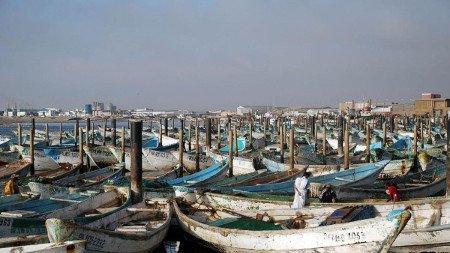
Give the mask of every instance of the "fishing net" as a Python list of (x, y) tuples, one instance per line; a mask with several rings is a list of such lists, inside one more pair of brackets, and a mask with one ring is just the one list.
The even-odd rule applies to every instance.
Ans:
[(275, 225), (275, 224), (259, 220), (254, 219), (240, 218), (239, 219), (233, 218), (226, 218), (228, 219), (223, 219), (211, 222), (209, 225), (224, 228), (236, 229), (245, 230), (255, 231), (270, 230), (283, 230), (283, 228), (279, 225)]

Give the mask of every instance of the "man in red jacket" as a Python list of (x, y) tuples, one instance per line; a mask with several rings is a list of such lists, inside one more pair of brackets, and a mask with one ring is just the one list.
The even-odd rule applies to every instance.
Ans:
[(396, 202), (400, 201), (400, 197), (396, 186), (391, 184), (386, 184), (386, 192), (389, 196), (389, 200), (388, 198), (386, 202), (387, 202), (391, 201)]

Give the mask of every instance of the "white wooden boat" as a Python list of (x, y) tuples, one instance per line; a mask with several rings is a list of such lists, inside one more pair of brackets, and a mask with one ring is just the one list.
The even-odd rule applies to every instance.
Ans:
[[(169, 161), (168, 163), (161, 162), (166, 160), (162, 159), (158, 159), (150, 160), (153, 162), (149, 162), (147, 150), (149, 150), (144, 148), (143, 149), (143, 153), (147, 155), (143, 155), (142, 160), (142, 168), (144, 172), (151, 171), (168, 170), (173, 167), (174, 162)], [(125, 154), (125, 167), (127, 170), (131, 170), (131, 156), (130, 149), (126, 149)], [(117, 147), (109, 147), (109, 148), (118, 161), (121, 161), (122, 153), (121, 149)], [(150, 151), (154, 153), (160, 152), (158, 151)], [(161, 158), (161, 155), (156, 157)], [(163, 167), (159, 165), (164, 164)]]
[(171, 211), (170, 204), (167, 199), (150, 199), (129, 207), (98, 220), (88, 224), (81, 226), (71, 222), (57, 219), (47, 219), (46, 225), (50, 242), (70, 240), (77, 238), (82, 238), (87, 241), (86, 249), (89, 251), (102, 252), (125, 252), (129, 253), (134, 252), (150, 252), (158, 247), (166, 236), (169, 229), (171, 218)]
[[(233, 157), (233, 175), (237, 176), (246, 174), (254, 172), (255, 170), (252, 160), (247, 158), (239, 157)], [(221, 163), (227, 160), (228, 160), (228, 156), (217, 154), (213, 152), (209, 151), (207, 151), (207, 155), (216, 161)]]
[(168, 171), (174, 168), (178, 163), (177, 159), (169, 152), (166, 152), (154, 150), (146, 148), (143, 148), (143, 158), (145, 158), (150, 165), (153, 171)]
[[(408, 211), (403, 211), (401, 215), (389, 218), (385, 217), (381, 217), (333, 225), (318, 227), (307, 227), (303, 229), (295, 230), (270, 230), (254, 231), (239, 229), (232, 229), (209, 225), (207, 223), (220, 219), (244, 217), (235, 212), (222, 211), (219, 209), (214, 209), (213, 216), (210, 209), (203, 213), (201, 204), (197, 209), (193, 207), (192, 215), (185, 214), (180, 207), (176, 200), (173, 201), (175, 212), (178, 218), (180, 227), (192, 238), (199, 243), (216, 250), (223, 252), (387, 252), (397, 236), (405, 226), (411, 215)], [(307, 219), (303, 220), (308, 223)]]
[[(197, 172), (196, 169), (196, 157), (195, 153), (188, 153), (184, 152), (183, 155), (183, 166), (189, 173), (193, 173)], [(207, 168), (211, 166), (215, 163), (213, 159), (207, 156), (203, 155), (199, 155), (199, 169), (201, 170)], [(178, 150), (172, 150), (171, 152), (172, 154), (177, 160), (179, 163), (179, 155)]]
[(83, 149), (88, 157), (94, 162), (94, 164), (98, 166), (98, 167), (102, 167), (118, 163), (119, 161), (110, 150), (108, 147), (98, 146), (100, 147), (93, 147), (89, 148), (85, 146), (84, 145)]
[[(402, 209), (407, 207), (411, 208), (412, 216), (409, 222), (394, 242), (390, 252), (411, 252), (432, 251), (443, 252), (438, 249), (450, 245), (450, 199), (443, 197), (437, 197), (398, 202), (394, 204), (380, 200), (382, 201), (368, 200), (365, 204), (371, 204), (375, 206), (376, 215), (381, 216), (386, 216), (392, 209)], [(213, 193), (201, 193), (190, 190), (182, 189), (175, 192), (177, 197), (182, 198), (191, 203), (205, 203), (212, 206), (238, 211), (250, 216), (256, 212), (261, 213), (267, 212), (270, 214), (285, 215), (284, 219), (295, 217), (298, 209), (290, 209), (293, 202), (254, 199), (250, 198)], [(329, 214), (335, 209), (340, 207), (360, 205), (363, 203), (310, 203), (310, 207), (301, 209), (303, 213), (311, 208), (316, 210), (315, 217), (324, 216)]]
[(81, 253), (85, 252), (86, 241), (82, 240), (75, 241), (70, 241), (54, 243), (48, 243), (31, 245), (11, 247), (5, 248), (0, 248), (0, 253), (58, 253)]
[[(54, 161), (48, 156), (46, 156), (43, 150), (39, 150), (35, 149), (34, 162), (34, 166), (36, 171), (39, 170), (48, 170), (55, 169), (59, 168), (59, 164)], [(14, 145), (16, 149), (17, 149), (24, 160), (31, 162), (31, 158), (30, 151), (29, 147)]]

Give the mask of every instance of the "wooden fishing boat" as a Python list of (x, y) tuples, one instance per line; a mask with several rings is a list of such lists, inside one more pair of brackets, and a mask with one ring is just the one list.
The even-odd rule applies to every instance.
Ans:
[(79, 157), (79, 153), (78, 151), (64, 150), (55, 149), (47, 150), (44, 149), (44, 153), (45, 151), (47, 156), (48, 156), (54, 161), (59, 164), (62, 163), (78, 164), (80, 162)]
[[(315, 189), (319, 189), (324, 184), (329, 184), (345, 186), (363, 186), (372, 184), (377, 179), (379, 174), (383, 170), (384, 166), (390, 161), (382, 161), (377, 163), (358, 167), (334, 173), (311, 177), (308, 180)], [(287, 193), (293, 193), (294, 180), (284, 182), (269, 184), (263, 184), (251, 186), (227, 187), (220, 187), (216, 190), (227, 191), (238, 190), (252, 192), (264, 192)]]
[[(243, 152), (246, 148), (246, 142), (247, 144), (246, 138), (242, 137), (238, 137), (240, 138), (237, 138), (237, 148), (238, 152)], [(224, 153), (228, 153), (229, 151), (229, 147), (228, 145), (223, 147), (220, 150), (220, 152)], [(235, 153), (236, 149), (236, 148), (233, 143), (233, 150)]]
[[(202, 204), (197, 208), (183, 202), (178, 203), (174, 199), (173, 204), (178, 218), (180, 227), (192, 238), (197, 242), (206, 246), (222, 252), (348, 252), (352, 251), (363, 252), (387, 252), (397, 236), (402, 230), (411, 216), (408, 211), (404, 211), (400, 214), (393, 217), (380, 217), (352, 222), (319, 227), (309, 226), (309, 220), (303, 219), (306, 224), (307, 228), (295, 230), (266, 230), (252, 231), (248, 227), (244, 229), (224, 228), (219, 226), (230, 219), (234, 221), (244, 217), (236, 212), (217, 209), (202, 208)], [(247, 220), (254, 220), (246, 216)], [(212, 210), (214, 215), (210, 215)]]
[[(142, 161), (142, 168), (144, 172), (153, 171), (151, 172), (160, 171), (165, 171), (167, 172), (172, 169), (177, 163), (176, 159), (170, 153), (152, 150), (147, 148), (142, 149), (143, 154)], [(127, 149), (125, 153), (125, 168), (130, 171), (131, 168), (131, 156), (130, 149)], [(114, 147), (108, 147), (114, 155), (119, 161), (121, 160), (122, 152), (120, 148)]]
[(37, 244), (22, 246), (10, 247), (4, 248), (0, 248), (0, 253), (6, 252), (10, 252), (15, 253), (13, 252), (28, 253), (63, 253), (67, 252), (76, 253), (81, 253), (85, 252), (86, 241), (82, 240), (75, 241), (69, 241), (54, 243), (49, 243)]
[(212, 166), (208, 168), (198, 172), (179, 178), (167, 181), (167, 183), (171, 185), (190, 186), (200, 186), (210, 184), (221, 180), (225, 177), (228, 170), (228, 163), (225, 164), (217, 163)]
[(50, 183), (57, 180), (67, 177), (71, 177), (77, 175), (80, 171), (80, 169), (84, 166), (82, 165), (77, 165), (66, 163), (64, 164), (60, 164), (60, 168), (46, 171), (39, 172), (39, 173), (34, 175), (19, 179), (19, 183), (20, 185), (27, 184), (30, 182)]
[[(34, 160), (34, 166), (36, 171), (41, 170), (48, 170), (55, 169), (59, 168), (59, 165), (50, 158), (49, 156), (45, 155), (45, 152), (41, 149), (35, 149)], [(29, 147), (24, 146), (14, 145), (14, 146), (19, 152), (23, 159), (29, 162), (31, 162), (31, 158), (30, 151)]]
[(18, 161), (8, 164), (5, 165), (0, 167), (0, 182), (3, 181), (8, 181), (10, 178), (12, 174), (13, 174), (17, 175), (20, 179), (20, 177), (25, 177), (29, 172), (31, 168), (32, 164), (27, 161), (23, 160), (18, 160)]
[(119, 178), (124, 175), (124, 168), (123, 164), (116, 164), (118, 165), (110, 166), (105, 168), (99, 169), (81, 174), (70, 177), (62, 178), (53, 182), (53, 185), (58, 186), (71, 187), (86, 188), (101, 184), (107, 180), (114, 180)]
[(15, 162), (16, 161), (19, 159), (19, 152), (17, 151), (1, 151), (0, 154), (0, 165), (2, 164)]
[(266, 170), (259, 170), (253, 172), (241, 175), (230, 177), (224, 179), (208, 185), (208, 188), (213, 188), (228, 185), (236, 183), (238, 183), (251, 179), (264, 176), (270, 173), (272, 173)]
[[(196, 155), (193, 153), (188, 153), (184, 152), (183, 157), (183, 165), (185, 169), (186, 170), (190, 173), (195, 173), (196, 171)], [(216, 162), (211, 158), (207, 156), (199, 154), (199, 166), (200, 170), (202, 170), (211, 166)], [(179, 151), (177, 150), (172, 150), (171, 152), (172, 154), (177, 160), (179, 163)]]
[(84, 146), (83, 149), (88, 157), (92, 160), (95, 165), (101, 168), (107, 166), (119, 163), (119, 161), (110, 150), (108, 147), (101, 146), (88, 148), (89, 147)]
[(156, 249), (162, 242), (168, 232), (172, 215), (170, 205), (167, 199), (150, 199), (129, 207), (97, 220), (93, 222), (82, 226), (71, 222), (57, 219), (47, 219), (46, 225), (50, 241), (54, 242), (70, 240), (81, 238), (87, 241), (86, 248), (89, 251), (102, 252), (150, 252)]
[(35, 200), (39, 198), (41, 194), (32, 192), (28, 192), (26, 193), (14, 194), (12, 195), (0, 196), (0, 209), (4, 207), (21, 203), (28, 201)]
[(260, 184), (265, 184), (282, 182), (294, 179), (299, 176), (303, 174), (306, 170), (308, 166), (305, 166), (301, 169), (297, 169), (289, 170), (281, 172), (275, 172), (269, 173), (263, 176), (260, 176), (255, 178), (251, 178), (247, 180), (239, 182), (228, 184), (221, 185), (221, 187), (231, 187), (246, 186), (250, 186)]
[[(240, 175), (244, 175), (255, 171), (255, 168), (253, 160), (251, 159), (246, 158), (242, 157), (238, 157), (234, 156), (233, 159), (233, 175), (239, 176)], [(217, 154), (209, 150), (207, 150), (206, 154), (217, 162), (223, 162), (228, 159), (228, 156)]]
[[(329, 174), (334, 173), (341, 171), (340, 166), (338, 165), (308, 165), (308, 171), (312, 173), (314, 175), (312, 176), (317, 176)], [(266, 158), (262, 158), (262, 164), (269, 170), (274, 172), (279, 171), (285, 171), (290, 169), (290, 164), (279, 163)], [(294, 168), (299, 169), (305, 166), (305, 165), (296, 164), (295, 163)]]
[(86, 224), (109, 215), (130, 205), (131, 199), (129, 188), (116, 188), (109, 191), (95, 195), (91, 197), (82, 193), (63, 195), (48, 199), (36, 200), (23, 203), (18, 205), (10, 206), (1, 210), (0, 217), (2, 224), (0, 227), (0, 236), (4, 237), (28, 235), (42, 234), (46, 233), (45, 220), (50, 218), (69, 219), (79, 224)]

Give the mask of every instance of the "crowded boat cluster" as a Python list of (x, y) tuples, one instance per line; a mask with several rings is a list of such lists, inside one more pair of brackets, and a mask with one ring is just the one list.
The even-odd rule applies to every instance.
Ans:
[[(215, 116), (171, 118), (172, 126), (167, 118), (130, 119), (127, 127), (117, 128), (117, 118), (94, 123), (89, 119), (75, 119), (73, 131), (50, 132), (47, 124), (44, 131), (37, 130), (34, 118), (30, 130), (26, 130), (19, 124), (11, 136), (0, 136), (0, 178), (2, 194), (0, 198), (0, 252), (151, 252), (162, 245), (170, 229), (180, 229), (188, 240), (220, 252), (391, 252), (450, 251), (450, 202), (446, 195), (449, 185), (448, 141), (449, 127), (447, 117), (393, 116), (351, 116), (322, 114), (295, 116), (281, 115), (274, 117), (256, 115), (220, 117)], [(176, 252), (180, 247), (166, 245), (167, 252)]]

